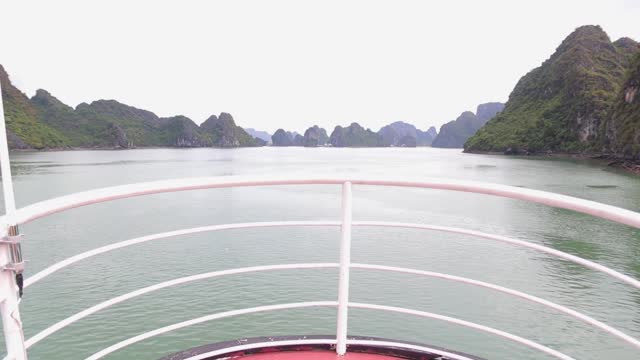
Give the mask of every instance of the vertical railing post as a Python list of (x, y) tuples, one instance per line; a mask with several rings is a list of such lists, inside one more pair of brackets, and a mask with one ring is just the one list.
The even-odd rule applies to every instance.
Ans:
[(346, 351), (348, 316), (349, 290), (349, 282), (351, 255), (352, 210), (352, 186), (351, 182), (344, 182), (342, 188), (342, 220), (341, 231), (340, 254), (339, 282), (338, 297), (337, 328), (337, 336), (336, 351), (338, 355), (344, 355)]
[(0, 167), (5, 207), (6, 224), (1, 224), (0, 243), (0, 315), (2, 319), (6, 348), (8, 354), (7, 358), (13, 360), (23, 360), (27, 358), (19, 310), (17, 273), (21, 280), (22, 258), (19, 240), (18, 228), (13, 219), (16, 210), (10, 164), (2, 95), (2, 90), (0, 84)]

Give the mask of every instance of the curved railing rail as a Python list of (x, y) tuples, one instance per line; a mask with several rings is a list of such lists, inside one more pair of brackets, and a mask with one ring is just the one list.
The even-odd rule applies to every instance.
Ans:
[[(580, 320), (620, 339), (640, 350), (640, 341), (594, 318), (550, 301), (498, 285), (447, 274), (379, 265), (350, 263), (352, 226), (375, 226), (407, 228), (455, 233), (478, 239), (501, 242), (542, 252), (599, 271), (639, 289), (640, 281), (594, 262), (544, 246), (512, 238), (472, 230), (423, 224), (366, 221), (352, 222), (352, 185), (390, 186), (459, 191), (492, 195), (528, 201), (579, 212), (640, 228), (640, 214), (620, 208), (558, 194), (516, 187), (469, 181), (457, 181), (437, 179), (425, 179), (412, 181), (391, 179), (384, 180), (353, 178), (285, 178), (218, 177), (181, 179), (119, 186), (78, 193), (41, 202), (19, 209), (9, 217), (0, 218), (4, 223), (12, 225), (24, 224), (42, 217), (77, 207), (124, 198), (168, 192), (215, 188), (286, 185), (342, 185), (342, 221), (289, 221), (214, 225), (149, 235), (112, 244), (70, 257), (55, 264), (26, 279), (24, 286), (28, 287), (59, 270), (82, 260), (110, 251), (146, 242), (200, 232), (262, 227), (301, 226), (324, 226), (341, 227), (340, 263), (298, 264), (272, 265), (217, 271), (171, 280), (121, 295), (82, 311), (43, 330), (30, 339), (11, 339), (14, 345), (20, 341), (24, 350), (67, 326), (109, 306), (168, 287), (215, 277), (261, 271), (330, 268), (339, 268), (338, 301), (330, 301), (271, 305), (210, 315), (157, 329), (123, 341), (93, 355), (88, 359), (98, 359), (123, 347), (166, 332), (202, 322), (227, 317), (257, 312), (316, 306), (334, 306), (338, 307), (337, 332), (335, 342), (337, 354), (344, 354), (348, 344), (363, 340), (348, 340), (347, 335), (348, 308), (358, 308), (401, 313), (445, 321), (503, 337), (557, 358), (567, 360), (572, 358), (548, 347), (506, 332), (463, 320), (417, 310), (349, 302), (349, 275), (352, 268), (380, 271), (390, 271), (442, 279), (477, 286), (520, 298), (555, 310)], [(451, 359), (468, 360), (465, 356), (429, 349)], [(22, 359), (10, 353), (6, 359)], [(424, 348), (419, 346), (404, 344), (408, 348)]]
[[(337, 221), (281, 221), (277, 222), (266, 222), (238, 223), (206, 226), (172, 231), (148, 235), (111, 244), (81, 253), (60, 261), (42, 270), (28, 278), (24, 282), (24, 288), (29, 287), (50, 275), (77, 262), (108, 252), (122, 248), (147, 242), (185, 235), (215, 231), (244, 229), (284, 227), (340, 227), (341, 223)], [(640, 289), (640, 281), (621, 273), (591, 261), (545, 246), (499, 235), (454, 227), (448, 227), (424, 224), (374, 221), (354, 221), (352, 227), (385, 227), (426, 230), (465, 235), (481, 239), (505, 243), (541, 252), (584, 266), (593, 270), (601, 272), (628, 284)]]
[(635, 227), (640, 229), (640, 214), (629, 210), (592, 201), (554, 193), (519, 187), (473, 181), (428, 178), (411, 180), (390, 178), (386, 179), (372, 179), (353, 177), (334, 177), (318, 178), (290, 177), (284, 178), (228, 176), (222, 177), (188, 178), (140, 183), (110, 187), (71, 194), (36, 203), (17, 210), (12, 223), (23, 224), (51, 214), (82, 206), (114, 200), (153, 194), (204, 189), (240, 187), (298, 185), (340, 185), (344, 184), (419, 188), (445, 190), (491, 195), (522, 200), (575, 211)]
[[(174, 324), (138, 335), (120, 342), (102, 350), (90, 356), (85, 360), (97, 360), (118, 350), (130, 345), (165, 333), (205, 322), (228, 317), (268, 311), (314, 307), (339, 306), (338, 302), (332, 301), (322, 301), (318, 302), (313, 302), (295, 303), (272, 305), (230, 311), (208, 315), (198, 318)], [(478, 330), (505, 338), (532, 348), (557, 358), (565, 360), (574, 360), (573, 358), (562, 353), (527, 339), (499, 330), (490, 327), (459, 319), (438, 314), (404, 308), (370, 304), (358, 303), (348, 303), (349, 307), (356, 308), (401, 313), (428, 318), (439, 320)], [(469, 359), (466, 357), (457, 355), (452, 359)], [(410, 345), (405, 345), (405, 347), (410, 347)], [(438, 353), (441, 351), (434, 351)]]
[[(302, 269), (316, 269), (339, 268), (339, 263), (307, 263), (305, 264), (294, 264), (272, 265), (223, 270), (188, 276), (159, 283), (112, 298), (73, 315), (45, 329), (26, 341), (27, 349), (56, 332), (80, 320), (114, 305), (166, 288), (202, 280), (225, 276), (257, 272)], [(394, 272), (417, 275), (451, 281), (475, 286), (506, 294), (539, 304), (575, 318), (615, 336), (640, 349), (640, 341), (616, 329), (586, 315), (565, 307), (529, 294), (498, 285), (458, 276), (428, 271), (388, 266), (352, 263), (349, 268)]]

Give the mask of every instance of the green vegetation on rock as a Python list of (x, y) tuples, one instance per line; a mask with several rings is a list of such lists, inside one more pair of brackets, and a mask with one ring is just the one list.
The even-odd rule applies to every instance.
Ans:
[(606, 135), (606, 146), (623, 158), (637, 161), (640, 160), (640, 54), (637, 54), (633, 62), (625, 83), (617, 97), (611, 113), (610, 119), (607, 124)]
[(12, 85), (7, 74), (0, 64), (0, 82), (2, 89), (2, 96), (8, 133), (9, 146), (12, 148), (33, 148), (37, 149), (54, 148), (62, 148), (69, 145), (69, 139), (59, 131), (43, 122), (39, 121), (37, 110), (33, 107), (26, 95)]
[(432, 142), (431, 146), (441, 148), (462, 148), (465, 142), (492, 118), (497, 114), (504, 109), (504, 104), (497, 102), (479, 104), (475, 113), (468, 111), (464, 112), (455, 120), (447, 123), (441, 126), (440, 131)]
[(539, 152), (590, 152), (606, 150), (606, 124), (610, 117), (611, 108), (622, 88), (633, 54), (640, 52), (640, 46), (631, 39), (624, 38), (612, 43), (606, 33), (598, 26), (584, 26), (577, 29), (565, 39), (552, 56), (540, 66), (522, 77), (512, 92), (504, 110), (490, 121), (465, 143), (465, 151), (476, 152), (534, 153)]
[(206, 136), (214, 146), (227, 148), (230, 147), (250, 147), (259, 145), (258, 141), (250, 135), (243, 129), (235, 124), (233, 117), (227, 113), (221, 113), (219, 117), (213, 115), (203, 123), (200, 126)]
[(315, 125), (307, 129), (304, 134), (303, 139), (303, 146), (308, 147), (313, 147), (324, 146), (329, 142), (329, 138), (325, 129)]
[(281, 128), (276, 130), (276, 131), (272, 136), (272, 142), (273, 146), (281, 147), (282, 146), (293, 146), (293, 138), (292, 133), (288, 132)]
[(222, 113), (220, 117), (212, 116), (200, 126), (185, 116), (161, 118), (151, 112), (126, 105), (113, 100), (100, 100), (87, 104), (80, 104), (75, 109), (61, 102), (45, 90), (38, 90), (33, 98), (29, 99), (25, 95), (12, 85), (6, 72), (0, 65), (0, 77), (10, 148), (38, 149), (78, 147), (83, 148), (121, 148), (159, 146), (176, 147), (229, 147), (262, 146), (266, 142), (255, 139), (236, 124), (230, 114)]
[(330, 137), (329, 141), (333, 147), (375, 147), (382, 146), (380, 136), (375, 132), (369, 129), (365, 129), (357, 123), (353, 123), (344, 129), (342, 126), (336, 126)]
[(465, 111), (455, 120), (447, 123), (441, 126), (440, 131), (432, 143), (432, 147), (441, 148), (460, 148), (468, 138), (472, 136), (482, 125), (474, 113), (469, 111)]

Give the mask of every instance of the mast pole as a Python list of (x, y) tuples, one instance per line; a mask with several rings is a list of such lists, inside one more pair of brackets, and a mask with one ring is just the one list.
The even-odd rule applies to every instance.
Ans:
[(0, 83), (0, 168), (5, 209), (5, 222), (0, 225), (0, 315), (2, 319), (3, 329), (8, 359), (17, 360), (26, 360), (27, 357), (19, 309), (19, 293), (17, 279), (22, 277), (23, 265), (20, 244), (20, 237), (17, 224), (15, 222), (15, 215), (16, 209), (10, 163), (2, 94), (2, 87)]

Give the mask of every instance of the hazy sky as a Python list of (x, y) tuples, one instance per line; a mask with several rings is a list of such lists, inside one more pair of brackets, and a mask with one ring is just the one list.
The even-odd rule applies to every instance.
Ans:
[(625, 35), (640, 41), (640, 0), (422, 1), (301, 1), (58, 1), (0, 1), (0, 60), (16, 85), (30, 96), (41, 87), (71, 106), (99, 99), (113, 99), (166, 116), (184, 114), (199, 124), (212, 114), (231, 112), (239, 125), (272, 131), (279, 127), (300, 132), (315, 123), (332, 130), (334, 125), (356, 121), (375, 130), (390, 122), (401, 120), (425, 128), (455, 119), (463, 110), (474, 110), (479, 102), (505, 101), (520, 77), (549, 57), (565, 36), (582, 24), (600, 24), (613, 40)]

